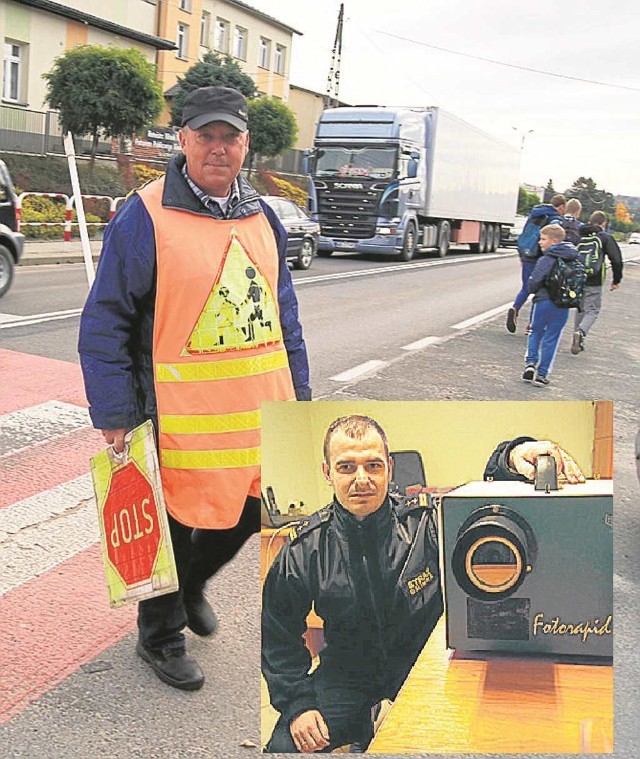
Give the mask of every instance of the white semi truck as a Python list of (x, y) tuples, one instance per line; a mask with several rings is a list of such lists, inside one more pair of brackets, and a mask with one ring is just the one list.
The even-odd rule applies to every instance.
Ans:
[(467, 243), (474, 252), (494, 252), (500, 241), (501, 225), (513, 224), (518, 198), (520, 153), (518, 149), (437, 107), (403, 108), (357, 106), (328, 109), (321, 114), (312, 151), (308, 155), (307, 170), (310, 176), (309, 209), (321, 228), (317, 254), (327, 256), (336, 250), (397, 256), (404, 261), (411, 260), (417, 251), (435, 250), (440, 256), (445, 256), (451, 243)]

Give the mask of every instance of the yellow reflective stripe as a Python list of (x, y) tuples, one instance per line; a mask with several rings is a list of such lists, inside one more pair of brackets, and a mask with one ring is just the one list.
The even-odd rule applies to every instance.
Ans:
[(170, 450), (162, 449), (160, 453), (162, 466), (174, 469), (215, 469), (247, 467), (260, 464), (260, 447), (253, 448), (221, 450), (193, 451)]
[(259, 410), (245, 412), (211, 415), (160, 415), (160, 431), (164, 433), (204, 434), (234, 432), (259, 429), (261, 425), (261, 415)]
[(288, 367), (288, 358), (285, 350), (280, 350), (265, 355), (216, 361), (178, 364), (168, 363), (157, 363), (156, 368), (156, 382), (185, 382), (210, 381), (256, 375)]

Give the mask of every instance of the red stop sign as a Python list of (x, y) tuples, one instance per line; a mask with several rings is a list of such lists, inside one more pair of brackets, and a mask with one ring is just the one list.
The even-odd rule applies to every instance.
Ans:
[(157, 506), (151, 485), (137, 465), (132, 461), (113, 474), (103, 512), (108, 559), (128, 587), (151, 579), (158, 552), (161, 536)]

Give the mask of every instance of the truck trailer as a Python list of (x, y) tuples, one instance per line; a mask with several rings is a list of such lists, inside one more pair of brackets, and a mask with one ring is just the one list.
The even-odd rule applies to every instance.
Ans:
[(307, 155), (307, 172), (310, 178), (309, 211), (320, 224), (318, 255), (329, 256), (335, 251), (391, 255), (409, 262), (417, 252), (435, 250), (440, 257), (447, 255), (450, 243), (467, 243), (473, 252), (494, 252), (500, 241), (501, 225), (513, 224), (518, 198), (520, 151), (438, 107), (406, 108), (356, 106), (327, 109), (320, 115), (313, 150)]

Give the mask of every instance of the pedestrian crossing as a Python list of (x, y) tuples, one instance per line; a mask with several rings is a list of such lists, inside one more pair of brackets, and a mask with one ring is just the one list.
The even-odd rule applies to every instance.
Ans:
[(100, 433), (92, 429), (86, 406), (79, 367), (70, 363), (0, 349), (0, 639), (4, 644), (0, 664), (0, 723), (5, 722), (132, 630), (136, 624), (134, 607), (112, 610), (109, 606), (99, 543), (98, 521), (89, 469), (89, 458), (104, 446)]

